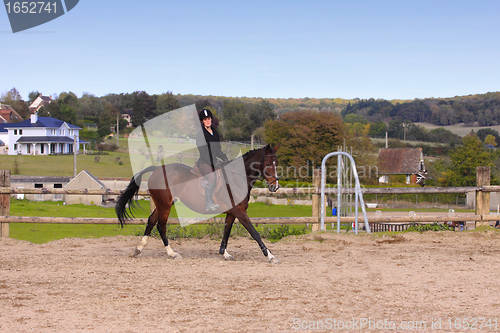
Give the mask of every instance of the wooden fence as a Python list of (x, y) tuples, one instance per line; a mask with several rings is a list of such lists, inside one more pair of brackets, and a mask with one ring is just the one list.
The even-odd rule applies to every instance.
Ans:
[[(476, 214), (466, 214), (450, 216), (413, 216), (383, 217), (377, 216), (369, 218), (370, 225), (375, 230), (389, 229), (391, 230), (413, 224), (419, 223), (450, 222), (475, 221), (477, 225), (489, 225), (490, 221), (498, 220), (498, 215), (489, 215), (489, 192), (500, 192), (500, 186), (489, 186), (489, 167), (483, 170), (478, 168), (478, 185), (473, 187), (464, 187), (378, 188), (362, 188), (363, 194), (406, 194), (429, 193), (461, 193), (476, 192)], [(48, 189), (44, 188), (22, 189), (10, 189), (10, 170), (0, 170), (0, 227), (1, 237), (9, 237), (9, 223), (58, 223), (81, 224), (115, 224), (119, 221), (115, 218), (92, 218), (42, 217), (26, 217), (10, 216), (10, 196), (14, 194), (56, 194), (79, 195), (120, 195), (124, 190), (101, 189), (97, 190), (83, 189)], [(309, 217), (282, 217), (270, 218), (262, 217), (250, 218), (254, 224), (313, 224), (313, 230), (318, 230), (319, 220), (319, 209), (315, 205), (319, 205), (320, 188), (316, 187), (307, 188), (281, 188), (272, 195), (289, 194), (313, 194), (313, 216)], [(258, 195), (271, 194), (267, 188), (254, 188), (250, 195)], [(131, 219), (126, 224), (145, 224), (148, 219)], [(340, 217), (340, 223), (354, 223), (355, 217)], [(325, 223), (337, 223), (337, 217), (325, 217)], [(352, 188), (341, 189), (341, 193), (345, 194), (354, 193)], [(326, 188), (326, 193), (337, 194), (337, 188)], [(149, 191), (140, 190), (138, 195), (149, 196)], [(382, 224), (394, 225), (393, 229), (375, 225)], [(179, 223), (178, 219), (171, 218), (168, 223), (173, 224)], [(361, 215), (358, 220), (361, 225), (365, 222)], [(202, 223), (213, 223), (213, 218)]]

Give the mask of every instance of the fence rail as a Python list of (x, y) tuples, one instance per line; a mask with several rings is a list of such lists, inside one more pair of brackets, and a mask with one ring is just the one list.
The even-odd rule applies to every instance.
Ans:
[[(491, 192), (500, 192), (500, 186), (475, 186), (473, 187), (419, 187), (397, 188), (362, 188), (362, 194), (410, 194), (433, 193), (466, 193), (479, 191), (488, 193)], [(29, 189), (23, 188), (0, 187), (0, 194), (58, 194), (81, 195), (118, 195), (122, 194), (124, 190), (110, 189), (58, 189), (36, 188)], [(277, 191), (273, 193), (266, 188), (252, 188), (251, 195), (274, 195), (312, 194), (320, 194), (320, 189), (313, 187), (305, 187), (303, 188), (281, 188)], [(341, 188), (341, 194), (354, 194), (354, 189), (348, 188)], [(331, 194), (337, 194), (336, 188), (326, 188), (324, 193)], [(140, 190), (137, 195), (145, 196), (149, 196), (149, 190)]]
[[(440, 222), (484, 221), (495, 221), (499, 219), (499, 215), (487, 215), (463, 214), (465, 215), (446, 216), (432, 215), (409, 217), (410, 216), (386, 217), (370, 217), (369, 223), (418, 223), (422, 224)], [(43, 223), (66, 224), (118, 224), (117, 218), (92, 218), (70, 217), (36, 217), (14, 216), (0, 216), (0, 223)], [(319, 222), (317, 217), (254, 217), (250, 220), (255, 224), (315, 224)], [(125, 224), (136, 225), (141, 225), (147, 223), (147, 218), (129, 219)], [(344, 224), (347, 223), (355, 223), (355, 217), (340, 217), (340, 222)], [(337, 217), (325, 217), (325, 223), (337, 223)], [(179, 224), (179, 219), (175, 218), (169, 218), (168, 224)], [(213, 217), (200, 223), (211, 223), (215, 221)], [(365, 221), (361, 216), (358, 220), (362, 225)], [(217, 221), (223, 218), (215, 218)]]

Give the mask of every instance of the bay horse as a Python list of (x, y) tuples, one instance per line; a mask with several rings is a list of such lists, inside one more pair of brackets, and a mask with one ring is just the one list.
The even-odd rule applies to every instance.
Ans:
[[(118, 198), (115, 209), (122, 228), (127, 219), (132, 216), (131, 210), (135, 205), (135, 198), (139, 190), (142, 177), (146, 172), (153, 172), (150, 177), (148, 183), (151, 198), (157, 207), (149, 216), (144, 235), (135, 250), (132, 256), (138, 256), (147, 244), (151, 232), (156, 224), (168, 256), (175, 259), (182, 259), (181, 255), (172, 250), (166, 236), (166, 227), (171, 209), (177, 198), (190, 209), (201, 214), (207, 214), (205, 210), (205, 196), (197, 189), (199, 176), (191, 172), (192, 168), (183, 164), (175, 163), (159, 166), (151, 166), (139, 172), (134, 176), (125, 190)], [(258, 244), (270, 263), (280, 263), (265, 245), (248, 217), (247, 210), (249, 204), (250, 192), (256, 181), (262, 179), (267, 182), (268, 188), (271, 192), (276, 192), (279, 187), (277, 168), (278, 162), (276, 152), (280, 146), (272, 148), (269, 144), (262, 148), (250, 151), (237, 158), (242, 158), (246, 175), (238, 175), (246, 180), (246, 188), (231, 188), (233, 197), (244, 198), (241, 202), (229, 202), (219, 201), (220, 206), (226, 214), (224, 232), (219, 252), (227, 260), (234, 260), (233, 256), (228, 253), (227, 248), (228, 241), (233, 224), (236, 217)], [(237, 177), (228, 171), (225, 175), (230, 182), (232, 177)], [(180, 189), (174, 184), (183, 184)], [(229, 187), (227, 182), (221, 186)], [(244, 191), (237, 195), (236, 191)], [(129, 203), (129, 210), (125, 208)]]

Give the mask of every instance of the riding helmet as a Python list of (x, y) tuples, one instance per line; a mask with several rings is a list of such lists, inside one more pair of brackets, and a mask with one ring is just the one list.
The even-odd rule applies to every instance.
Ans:
[(204, 109), (199, 113), (199, 117), (200, 121), (201, 121), (206, 118), (211, 117), (209, 118), (213, 118), (212, 112), (208, 109)]

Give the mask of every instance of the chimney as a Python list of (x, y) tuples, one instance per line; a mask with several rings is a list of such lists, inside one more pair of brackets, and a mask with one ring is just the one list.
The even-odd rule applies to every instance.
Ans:
[(31, 123), (33, 124), (37, 122), (38, 121), (38, 117), (37, 113), (33, 113), (35, 114), (31, 114)]

